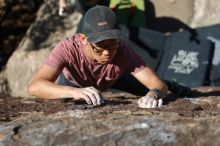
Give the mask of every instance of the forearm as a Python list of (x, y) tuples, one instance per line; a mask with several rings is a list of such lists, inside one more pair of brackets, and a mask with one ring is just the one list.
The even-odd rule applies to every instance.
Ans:
[(28, 88), (29, 94), (33, 96), (40, 97), (38, 98), (51, 99), (70, 98), (73, 98), (75, 96), (74, 87), (59, 85), (49, 81), (45, 80), (42, 79), (30, 84)]
[(149, 89), (151, 90), (146, 94), (146, 96), (141, 97), (138, 101), (138, 106), (142, 108), (152, 108), (161, 107), (161, 106), (163, 102), (162, 98), (166, 97), (167, 92), (168, 88), (166, 84), (159, 78), (151, 68), (146, 67), (146, 68), (141, 71), (138, 73), (134, 75), (137, 79)]
[(159, 78), (151, 68), (147, 67), (146, 68), (139, 72), (133, 75), (137, 79), (145, 86), (150, 90), (154, 89), (158, 89), (160, 90), (163, 97), (165, 97), (167, 93), (168, 88), (166, 84)]

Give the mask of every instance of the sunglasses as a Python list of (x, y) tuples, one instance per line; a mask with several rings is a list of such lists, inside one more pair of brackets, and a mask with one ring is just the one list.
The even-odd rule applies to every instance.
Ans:
[(112, 51), (118, 49), (120, 45), (120, 41), (118, 41), (120, 40), (116, 41), (110, 44), (105, 45), (97, 44), (99, 45), (95, 44), (89, 44), (91, 45), (94, 52), (97, 53), (101, 54), (104, 50)]

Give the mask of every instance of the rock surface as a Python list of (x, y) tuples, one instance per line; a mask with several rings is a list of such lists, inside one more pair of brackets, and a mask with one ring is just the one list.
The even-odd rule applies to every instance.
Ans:
[(10, 93), (11, 96), (18, 97), (31, 97), (27, 93), (27, 86), (31, 78), (37, 69), (47, 56), (51, 50), (59, 41), (67, 36), (75, 33), (76, 29), (82, 15), (78, 12), (75, 12), (71, 15), (64, 17), (59, 17), (57, 13), (57, 1), (51, 0), (52, 1), (47, 1), (42, 5), (37, 14), (37, 17), (34, 23), (30, 27), (27, 32), (25, 36), (16, 50), (10, 58), (7, 64), (6, 69), (6, 77)]
[(220, 145), (220, 96), (220, 88), (203, 87), (195, 90), (192, 98), (177, 98), (170, 94), (165, 101), (165, 105), (160, 108), (154, 109), (142, 109), (137, 107), (137, 97), (133, 95), (125, 93), (104, 92), (105, 102), (104, 106), (95, 107), (87, 105), (83, 102), (75, 102), (71, 101), (67, 102), (53, 101), (27, 100), (22, 99), (20, 103), (17, 101), (3, 99), (0, 102), (0, 146), (8, 145), (27, 146), (40, 146), (45, 145), (49, 146), (56, 145), (70, 146), (75, 145), (110, 145), (108, 146), (117, 145), (165, 145), (182, 146), (191, 145), (208, 146), (206, 145), (215, 146)]
[(170, 113), (160, 113), (156, 115), (145, 112), (140, 115), (123, 111), (110, 113), (94, 112), (84, 112), (76, 110), (63, 113), (62, 112), (51, 116), (44, 116), (40, 114), (33, 114), (29, 116), (21, 118), (10, 123), (4, 124), (0, 126), (1, 133), (0, 138), (0, 145), (14, 145), (21, 146), (25, 145), (36, 146), (40, 146), (45, 145), (49, 146), (54, 145), (63, 145), (67, 146), (78, 145), (110, 145), (108, 146), (117, 145), (126, 145), (130, 146), (135, 145), (173, 145), (177, 146), (196, 145), (202, 146), (213, 145), (219, 145), (220, 143), (219, 136), (220, 130), (213, 127), (220, 127), (220, 116), (212, 117), (203, 117), (194, 119), (188, 118), (189, 119), (183, 118), (176, 114)]

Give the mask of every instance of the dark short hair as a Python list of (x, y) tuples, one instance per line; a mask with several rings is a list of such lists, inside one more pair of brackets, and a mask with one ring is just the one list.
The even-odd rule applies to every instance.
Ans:
[(114, 39), (121, 38), (121, 33), (118, 27), (117, 17), (113, 11), (109, 8), (105, 6), (101, 6), (97, 5), (88, 10), (85, 14), (83, 18), (82, 25), (82, 33), (84, 33), (87, 37), (88, 41), (91, 43), (95, 43), (108, 39)]

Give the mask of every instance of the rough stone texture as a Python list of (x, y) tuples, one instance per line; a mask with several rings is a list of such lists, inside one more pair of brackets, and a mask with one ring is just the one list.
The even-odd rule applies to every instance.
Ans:
[(12, 4), (12, 0), (0, 0), (0, 23), (3, 18), (5, 14), (5, 12), (7, 8), (10, 4), (11, 2)]
[(35, 19), (37, 9), (38, 10), (39, 6), (42, 2), (42, 0), (32, 1), (11, 0), (0, 0), (0, 33), (1, 31), (0, 40), (0, 71), (1, 69), (0, 76), (0, 92), (8, 93), (7, 82), (5, 66), (7, 62), (7, 61), (13, 52), (18, 46), (24, 36), (26, 31), (33, 22)]
[(77, 11), (72, 14), (65, 17), (59, 17), (57, 13), (57, 1), (51, 0), (52, 1), (47, 1), (43, 4), (38, 12), (36, 21), (31, 25), (26, 35), (16, 50), (10, 58), (7, 64), (6, 71), (6, 76), (11, 96), (22, 97), (31, 97), (27, 93), (27, 86), (31, 78), (36, 71), (39, 66), (54, 46), (62, 39), (67, 36), (75, 33), (77, 26), (82, 15)]
[(121, 92), (117, 93), (113, 93), (109, 91), (104, 93), (105, 103), (103, 106), (94, 106), (86, 105), (85, 102), (78, 102), (42, 101), (30, 99), (26, 100), (22, 99), (20, 104), (18, 100), (12, 99), (0, 98), (0, 123), (0, 146), (10, 145), (23, 146), (40, 146), (44, 145), (51, 146), (57, 145), (70, 146), (74, 145), (79, 146), (83, 145), (87, 146), (94, 145), (103, 145), (107, 146), (122, 145), (130, 146), (135, 145), (152, 145), (186, 146), (190, 145), (207, 146), (220, 146), (220, 137), (220, 87), (203, 87), (194, 90), (193, 98), (177, 98), (171, 94), (164, 100), (164, 104), (161, 108), (153, 109), (142, 109), (137, 107), (137, 100), (139, 97), (126, 93)]
[(168, 17), (176, 19), (194, 28), (198, 27), (207, 26), (219, 23), (220, 21), (220, 13), (219, 15), (220, 7), (220, 2), (215, 0), (166, 0), (151, 0), (154, 5), (157, 18), (164, 17)]
[(209, 26), (210, 25), (219, 23), (220, 19), (220, 12), (219, 14), (220, 8), (220, 1), (212, 0), (195, 0), (194, 5), (194, 15), (192, 21), (190, 25), (193, 27)]
[(191, 21), (191, 19), (194, 13), (193, 12), (193, 0), (159, 0), (152, 0), (150, 1), (154, 4), (156, 16), (158, 18), (163, 17), (167, 17), (175, 19), (179, 19), (177, 20), (184, 22), (182, 23), (189, 24)]
[(173, 145), (178, 146), (194, 145), (205, 146), (209, 145), (216, 146), (220, 144), (219, 134), (220, 136), (220, 129), (215, 127), (220, 127), (220, 116), (193, 118), (184, 118), (174, 113), (163, 113), (153, 114), (150, 112), (137, 112), (135, 113), (127, 111), (118, 111), (110, 113), (91, 111), (73, 110), (75, 111), (61, 112), (48, 116), (37, 113), (32, 113), (32, 115), (20, 118), (11, 122), (0, 125), (0, 146), (7, 145), (15, 145), (20, 146), (24, 145), (28, 146), (57, 145), (63, 145), (67, 146), (74, 145), (83, 145), (87, 146), (92, 145), (126, 145), (130, 146), (135, 145), (165, 145), (169, 146)]

